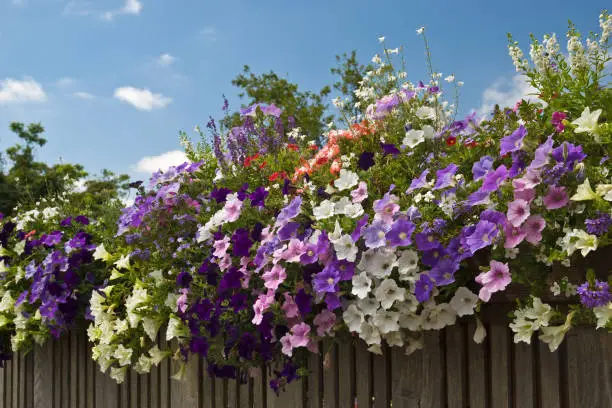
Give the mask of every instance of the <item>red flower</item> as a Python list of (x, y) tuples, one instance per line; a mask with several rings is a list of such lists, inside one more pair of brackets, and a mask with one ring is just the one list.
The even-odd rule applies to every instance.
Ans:
[(287, 148), (290, 150), (294, 151), (298, 151), (299, 150), (299, 146), (297, 144), (289, 143), (291, 144), (287, 144)]
[(457, 140), (455, 136), (449, 136), (446, 140), (446, 144), (449, 146), (451, 146), (455, 145)]
[(287, 178), (287, 175), (285, 171), (281, 172), (275, 172), (271, 175), (269, 177), (269, 181), (272, 182), (273, 182), (280, 178), (283, 179)]
[(260, 156), (260, 154), (259, 153), (255, 154), (255, 155), (247, 157), (244, 161), (244, 167), (250, 167), (250, 166), (254, 160), (258, 159)]
[(31, 231), (25, 235), (24, 239), (27, 239), (33, 236), (36, 232), (36, 230), (33, 230)]
[(264, 168), (267, 164), (267, 162), (265, 161), (258, 166), (260, 170), (261, 169)]

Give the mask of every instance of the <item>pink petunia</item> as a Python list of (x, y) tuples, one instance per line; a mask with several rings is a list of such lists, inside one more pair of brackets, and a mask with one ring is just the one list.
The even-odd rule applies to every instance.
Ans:
[(525, 222), (522, 228), (525, 232), (525, 239), (529, 242), (533, 244), (539, 243), (542, 239), (541, 233), (544, 229), (546, 225), (546, 221), (541, 216), (537, 215), (531, 215)]
[(301, 255), (305, 253), (307, 249), (305, 243), (297, 239), (291, 239), (286, 250), (280, 255), (280, 258), (285, 260), (288, 262), (299, 262)]
[(524, 240), (526, 235), (525, 231), (521, 228), (515, 227), (510, 223), (506, 223), (504, 230), (505, 237), (504, 248), (513, 248), (520, 244)]
[(526, 188), (522, 190), (515, 190), (514, 193), (514, 199), (521, 199), (526, 201), (530, 204), (535, 198), (536, 193), (535, 189), (530, 188)]
[(263, 274), (262, 277), (264, 281), (264, 286), (269, 289), (274, 291), (278, 288), (280, 284), (284, 282), (287, 277), (285, 270), (286, 269), (279, 264), (276, 264), (268, 271)]
[(239, 217), (241, 213), (243, 202), (236, 198), (231, 199), (227, 200), (224, 207), (225, 217), (226, 222), (232, 222), (236, 221)]
[(517, 199), (512, 202), (508, 204), (507, 219), (514, 227), (518, 227), (528, 218), (530, 214), (530, 210), (529, 203), (522, 199)]
[(557, 209), (565, 207), (569, 201), (569, 197), (563, 186), (550, 186), (546, 195), (543, 199), (543, 202), (546, 209)]
[(285, 292), (284, 295), (285, 300), (281, 308), (284, 312), (287, 319), (295, 318), (299, 317), (299, 309), (297, 305), (294, 300), (289, 293)]
[(225, 255), (229, 247), (230, 239), (229, 237), (225, 236), (222, 240), (218, 240), (214, 242), (213, 246), (215, 250), (212, 255), (218, 258), (223, 258)]
[(292, 357), (292, 351), (294, 347), (293, 346), (291, 340), (292, 336), (289, 334), (287, 334), (281, 338), (280, 342), (282, 346), (282, 353), (290, 357)]
[(367, 183), (366, 183), (362, 181), (358, 184), (357, 188), (350, 193), (352, 198), (353, 203), (360, 203), (368, 197)]
[(291, 329), (292, 336), (291, 337), (291, 344), (293, 348), (302, 347), (308, 347), (310, 340), (309, 334), (310, 336), (311, 327), (306, 323), (300, 323), (295, 325)]
[(489, 301), (492, 293), (504, 290), (511, 281), (511, 276), (508, 265), (497, 261), (492, 260), (490, 263), (490, 270), (479, 274), (475, 279), (477, 283), (483, 285), (479, 293), (479, 298), (485, 302)]
[(325, 336), (326, 334), (330, 334), (331, 331), (336, 322), (336, 315), (331, 310), (325, 309), (314, 318), (313, 322), (317, 328), (317, 335), (321, 337)]

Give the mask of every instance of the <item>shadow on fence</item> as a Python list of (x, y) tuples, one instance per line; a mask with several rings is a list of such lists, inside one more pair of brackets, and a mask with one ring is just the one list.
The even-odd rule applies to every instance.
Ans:
[(612, 335), (589, 328), (572, 330), (557, 352), (551, 353), (545, 345), (538, 342), (514, 344), (508, 326), (489, 325), (485, 342), (479, 345), (470, 340), (476, 327), (471, 323), (464, 323), (438, 332), (429, 332), (425, 337), (425, 348), (409, 356), (404, 355), (401, 349), (386, 349), (383, 356), (369, 354), (362, 342), (322, 343), (322, 349), (329, 352), (328, 364), (323, 368), (323, 355), (312, 355), (309, 366), (312, 375), (288, 386), (285, 392), (277, 396), (268, 388), (265, 372), (243, 385), (236, 381), (212, 379), (206, 373), (203, 361), (195, 358), (188, 364), (186, 380), (182, 382), (169, 379), (175, 368), (167, 360), (148, 375), (129, 373), (124, 384), (119, 385), (100, 372), (88, 355), (88, 347), (84, 335), (73, 334), (40, 348), (26, 356), (17, 356), (0, 371), (0, 407), (5, 408), (224, 408), (228, 407), (321, 408), (381, 408), (385, 407), (450, 408), (555, 408), (612, 408)]

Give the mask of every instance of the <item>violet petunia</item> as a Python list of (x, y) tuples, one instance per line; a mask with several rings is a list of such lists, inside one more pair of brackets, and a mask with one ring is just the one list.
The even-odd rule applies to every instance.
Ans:
[(500, 144), (500, 155), (503, 156), (509, 153), (519, 150), (523, 147), (523, 140), (527, 134), (526, 128), (522, 125), (513, 132), (508, 136), (501, 139)]

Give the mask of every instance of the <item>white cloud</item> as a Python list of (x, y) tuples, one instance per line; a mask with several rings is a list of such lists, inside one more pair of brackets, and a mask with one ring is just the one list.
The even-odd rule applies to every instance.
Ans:
[(157, 59), (158, 64), (162, 66), (167, 66), (171, 65), (176, 61), (175, 57), (167, 53), (165, 53), (160, 55)]
[(502, 77), (498, 79), (482, 93), (482, 104), (478, 113), (482, 115), (491, 113), (497, 103), (501, 108), (512, 107), (519, 101), (523, 99), (530, 101), (534, 101), (538, 100), (537, 95), (538, 91), (530, 85), (524, 76), (520, 75), (516, 75), (511, 78)]
[(168, 151), (157, 156), (149, 156), (141, 158), (133, 168), (136, 172), (149, 174), (160, 170), (164, 171), (170, 167), (179, 165), (188, 160), (184, 152), (179, 150)]
[(95, 98), (94, 95), (91, 94), (86, 92), (78, 91), (80, 92), (74, 92), (72, 95), (77, 98), (89, 100)]
[(58, 87), (69, 87), (75, 84), (76, 82), (76, 80), (74, 78), (70, 77), (62, 77), (55, 82), (54, 85)]
[(215, 42), (217, 39), (217, 32), (215, 27), (213, 26), (207, 26), (200, 30), (199, 35), (203, 38), (210, 42)]
[(4, 80), (0, 80), (0, 104), (15, 102), (42, 102), (46, 101), (47, 97), (41, 84), (40, 84), (30, 77), (24, 77), (23, 81), (11, 78), (8, 78)]
[(102, 14), (102, 19), (107, 21), (111, 21), (115, 16), (120, 15), (139, 15), (143, 8), (143, 4), (138, 0), (125, 0), (124, 6), (119, 9), (115, 10), (107, 11)]
[(172, 102), (172, 99), (161, 94), (153, 93), (147, 89), (140, 89), (129, 86), (118, 88), (114, 91), (114, 97), (119, 100), (129, 103), (139, 110), (143, 110), (150, 111), (157, 108), (164, 108)]

